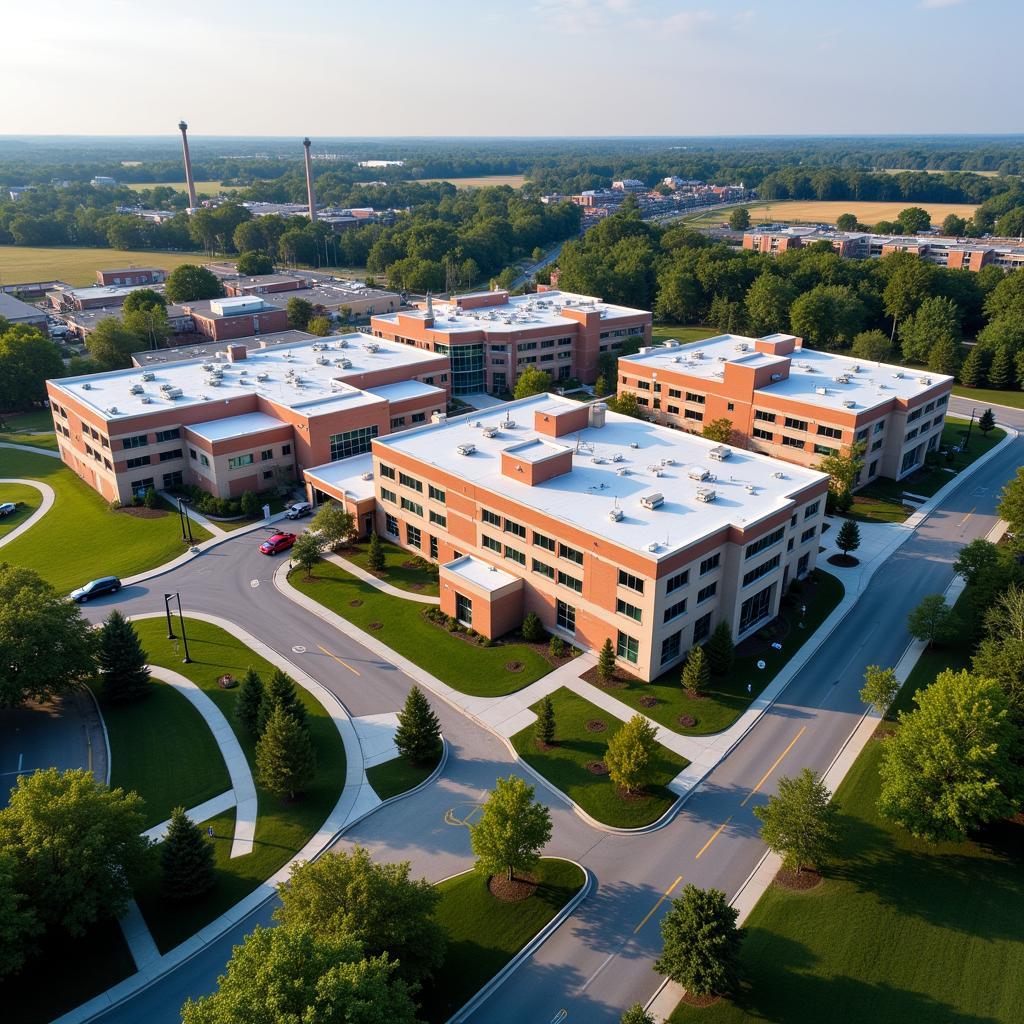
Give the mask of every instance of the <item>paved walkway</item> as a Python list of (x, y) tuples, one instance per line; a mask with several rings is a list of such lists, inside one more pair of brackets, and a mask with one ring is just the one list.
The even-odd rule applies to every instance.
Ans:
[(0, 448), (10, 449), (16, 451), (24, 451), (57, 459), (62, 461), (59, 452), (34, 446), (4, 442), (0, 442)]
[[(223, 813), (236, 805), (235, 789), (231, 789), (186, 811), (187, 816), (195, 823), (200, 823)], [(159, 842), (163, 840), (170, 825), (170, 818), (141, 833), (152, 842)]]
[(333, 553), (328, 553), (324, 557), (360, 580), (391, 596), (419, 603), (436, 605), (440, 603), (439, 597), (423, 595), (398, 588), (384, 581), (351, 561)]
[(0, 478), (0, 483), (22, 485), (31, 487), (39, 491), (42, 495), (42, 500), (39, 508), (25, 521), (0, 539), (0, 548), (9, 543), (25, 532), (50, 510), (55, 500), (55, 493), (49, 485), (32, 479), (10, 478)]

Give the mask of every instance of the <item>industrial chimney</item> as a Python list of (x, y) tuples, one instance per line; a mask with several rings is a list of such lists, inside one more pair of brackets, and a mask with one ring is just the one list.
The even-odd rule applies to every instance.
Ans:
[(182, 136), (184, 163), (187, 187), (189, 198), (189, 207), (193, 208), (197, 207), (197, 199), (191, 164), (187, 133), (188, 124), (182, 119), (178, 126)]
[(317, 213), (310, 148), (312, 143), (308, 137), (303, 140), (303, 144), (305, 152), (305, 168), (307, 185), (309, 216), (311, 222), (317, 221)]

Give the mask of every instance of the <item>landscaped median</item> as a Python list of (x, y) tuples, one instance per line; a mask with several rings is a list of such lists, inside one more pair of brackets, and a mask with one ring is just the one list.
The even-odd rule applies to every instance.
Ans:
[(0, 504), (11, 503), (17, 505), (17, 509), (0, 519), (0, 539), (8, 534), (28, 520), (40, 506), (42, 501), (42, 495), (40, 491), (28, 485), (9, 483), (0, 483)]
[(384, 560), (384, 569), (377, 573), (369, 565), (369, 544), (365, 542), (355, 544), (338, 552), (342, 557), (394, 587), (424, 596), (437, 596), (439, 592), (437, 568), (434, 564), (387, 541), (381, 539), (380, 544)]
[(402, 794), (420, 785), (429, 778), (436, 769), (440, 761), (440, 755), (431, 762), (420, 764), (413, 764), (403, 757), (398, 757), (366, 769), (367, 779), (379, 798), (383, 801)]

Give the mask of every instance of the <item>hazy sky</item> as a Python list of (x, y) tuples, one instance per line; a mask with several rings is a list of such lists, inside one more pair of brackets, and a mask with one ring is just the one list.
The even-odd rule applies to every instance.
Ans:
[(0, 68), (0, 133), (161, 134), (185, 116), (195, 135), (633, 135), (999, 132), (1024, 130), (1024, 0), (528, 0), (516, 5), (488, 0), (359, 0), (176, 0), (155, 5), (126, 0), (47, 0), (46, 4), (3, 3), (4, 53)]

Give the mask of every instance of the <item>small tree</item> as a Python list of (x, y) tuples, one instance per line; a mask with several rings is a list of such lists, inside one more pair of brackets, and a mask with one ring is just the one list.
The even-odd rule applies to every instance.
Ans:
[(565, 648), (565, 644), (561, 637), (556, 635), (552, 635), (549, 642), (549, 656), (555, 659), (559, 659), (564, 656)]
[(543, 640), (546, 632), (540, 619), (536, 612), (530, 611), (525, 615), (521, 628), (521, 632), (524, 640), (531, 643), (539, 642)]
[(740, 207), (731, 211), (729, 218), (729, 225), (732, 230), (737, 231), (742, 231), (749, 227), (750, 223), (750, 217), (749, 210), (744, 207)]
[(985, 436), (995, 428), (995, 420), (992, 408), (987, 408), (978, 421), (978, 428)]
[(311, 530), (317, 533), (322, 546), (331, 550), (336, 550), (338, 546), (349, 540), (356, 531), (355, 517), (345, 510), (343, 506), (335, 502), (326, 502), (319, 507), (311, 522)]
[(395, 744), (400, 754), (408, 760), (416, 764), (426, 764), (435, 761), (440, 755), (442, 747), (440, 724), (425, 695), (417, 686), (413, 686), (408, 693), (403, 709), (398, 714), (398, 728), (395, 735)]
[(383, 572), (385, 567), (385, 558), (383, 546), (378, 534), (372, 531), (370, 538), (367, 555), (367, 563), (370, 569), (374, 572)]
[(856, 550), (860, 545), (860, 536), (858, 524), (852, 520), (845, 520), (840, 528), (836, 538), (837, 547), (842, 551), (844, 555), (848, 556), (850, 551)]
[(322, 337), (330, 336), (332, 329), (332, 324), (330, 318), (324, 314), (319, 316), (313, 316), (308, 322), (306, 329), (309, 333)]
[(703, 996), (728, 992), (737, 983), (740, 951), (743, 935), (736, 925), (738, 911), (729, 905), (724, 893), (716, 889), (702, 890), (688, 883), (661, 922), (663, 949), (653, 968), (697, 996)]
[(261, 504), (259, 499), (254, 492), (246, 490), (240, 497), (239, 502), (241, 513), (247, 518), (253, 519), (258, 518), (262, 515)]
[(321, 560), (322, 554), (322, 542), (319, 536), (307, 531), (298, 536), (292, 547), (290, 557), (291, 563), (304, 570), (306, 579), (311, 579), (313, 570)]
[(243, 678), (235, 708), (235, 717), (248, 731), (254, 737), (259, 735), (260, 712), (262, 703), (264, 699), (264, 688), (262, 680), (253, 667), (249, 665)]
[(860, 698), (864, 703), (872, 705), (883, 715), (887, 712), (899, 692), (900, 684), (892, 668), (882, 668), (877, 665), (869, 665), (865, 671), (864, 684), (860, 692)]
[(695, 644), (691, 649), (682, 670), (681, 679), (681, 684), (684, 690), (692, 696), (699, 696), (705, 692), (710, 682), (710, 671), (707, 658), (702, 647)]
[(615, 651), (612, 645), (611, 639), (606, 637), (599, 653), (598, 664), (598, 671), (599, 675), (603, 680), (608, 681), (614, 678), (616, 664), (615, 659)]
[(315, 755), (308, 732), (292, 715), (279, 706), (274, 706), (261, 736), (257, 743), (255, 757), (258, 780), (262, 786), (279, 796), (294, 799), (315, 776)]
[(546, 695), (540, 703), (535, 730), (535, 735), (538, 742), (546, 746), (554, 745), (556, 732), (556, 724), (554, 708), (550, 695)]
[(731, 672), (735, 659), (735, 649), (732, 637), (731, 624), (726, 620), (722, 620), (712, 633), (705, 646), (705, 651), (711, 672), (717, 676), (723, 676)]
[(908, 632), (916, 639), (926, 642), (929, 647), (946, 635), (953, 610), (946, 603), (943, 594), (934, 594), (925, 596), (917, 607), (910, 612), (907, 621)]
[(626, 391), (618, 395), (613, 404), (609, 398), (608, 404), (610, 409), (615, 412), (634, 418), (643, 418), (641, 410), (638, 404), (636, 394)]
[(778, 781), (778, 794), (769, 798), (768, 803), (754, 808), (754, 814), (762, 822), (761, 837), (773, 852), (782, 856), (785, 867), (801, 872), (804, 865), (820, 866), (834, 850), (839, 838), (836, 807), (829, 801), (831, 795), (812, 769), (806, 768), (796, 778), (781, 777)]
[(147, 696), (151, 689), (150, 673), (147, 664), (147, 655), (142, 647), (134, 627), (116, 608), (110, 613), (100, 631), (97, 661), (104, 700), (115, 702), (127, 702)]
[(651, 779), (651, 763), (657, 749), (656, 730), (644, 716), (637, 714), (622, 726), (609, 741), (606, 754), (606, 762), (611, 781), (629, 793), (634, 793), (644, 788)]
[(260, 733), (263, 732), (269, 719), (275, 708), (279, 707), (289, 714), (302, 726), (306, 727), (306, 710), (298, 697), (294, 681), (279, 668), (275, 669), (267, 686), (261, 703), (258, 723)]
[(594, 390), (594, 394), (596, 398), (601, 398), (605, 396), (608, 390), (607, 380), (604, 375), (599, 375), (596, 380)]
[(287, 300), (286, 311), (288, 326), (292, 329), (305, 330), (314, 314), (313, 304), (308, 300), (295, 296)]
[(545, 372), (533, 367), (527, 367), (519, 376), (516, 382), (514, 392), (514, 399), (526, 398), (536, 394), (541, 394), (549, 391), (551, 387), (551, 377)]
[(733, 422), (725, 416), (711, 421), (704, 425), (701, 432), (703, 437), (721, 443), (727, 443), (731, 441), (733, 434)]
[(194, 898), (203, 894), (213, 887), (216, 879), (213, 847), (201, 830), (187, 815), (183, 807), (178, 807), (173, 810), (167, 833), (161, 846), (161, 858), (162, 872), (161, 889), (164, 896), (172, 900), (185, 900)]
[(998, 548), (995, 544), (982, 538), (977, 538), (962, 548), (954, 565), (954, 570), (963, 577), (968, 585), (975, 585), (984, 574), (995, 568), (999, 562)]
[(478, 823), (470, 827), (472, 849), (477, 858), (476, 869), (489, 876), (504, 872), (509, 881), (513, 880), (516, 872), (528, 872), (536, 866), (541, 848), (549, 841), (552, 831), (550, 813), (545, 806), (534, 801), (534, 789), (517, 776), (511, 775), (507, 778), (498, 778), (494, 789), (485, 803)]
[(620, 1024), (655, 1024), (654, 1018), (646, 1012), (642, 1004), (636, 1003), (628, 1009), (621, 1018)]

